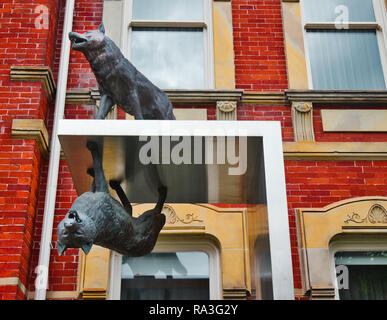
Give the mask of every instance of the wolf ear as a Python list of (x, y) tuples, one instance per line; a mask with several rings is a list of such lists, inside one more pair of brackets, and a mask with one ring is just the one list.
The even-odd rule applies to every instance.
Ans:
[(60, 241), (57, 241), (57, 247), (58, 255), (61, 256), (62, 256), (62, 255), (67, 248), (67, 246), (62, 244)]
[(105, 28), (103, 23), (101, 23), (98, 28), (98, 31), (104, 34), (105, 34)]
[(83, 244), (81, 247), (85, 254), (87, 255), (91, 249), (91, 248), (93, 244), (94, 243), (90, 242), (86, 244)]

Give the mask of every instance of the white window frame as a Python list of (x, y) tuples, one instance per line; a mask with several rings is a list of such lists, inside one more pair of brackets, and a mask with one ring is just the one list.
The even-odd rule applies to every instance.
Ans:
[[(204, 252), (208, 254), (209, 260), (209, 278), (210, 300), (219, 300), (223, 299), (222, 292), (221, 262), (219, 249), (211, 242), (204, 239), (191, 238), (180, 238), (176, 237), (176, 238), (165, 240), (158, 240), (157, 244), (152, 252)], [(110, 275), (108, 299), (111, 300), (120, 300), (121, 290), (122, 255), (121, 255), (111, 250), (110, 263)]]
[(331, 264), (332, 282), (334, 284), (335, 292), (335, 300), (340, 300), (335, 266), (335, 254), (338, 252), (363, 251), (387, 251), (387, 234), (380, 234), (371, 236), (365, 239), (360, 237), (355, 237), (351, 239), (345, 240), (333, 241), (329, 248)]
[[(377, 39), (385, 83), (387, 89), (387, 30), (387, 21), (386, 4), (384, 0), (372, 0), (376, 22), (348, 22), (348, 28), (354, 30), (375, 30), (376, 32)], [(309, 51), (309, 47), (307, 41), (307, 31), (315, 29), (324, 30), (329, 30), (336, 29), (336, 25), (335, 22), (307, 22), (306, 19), (305, 7), (304, 3), (309, 0), (300, 0), (301, 12), (301, 19), (303, 28), (304, 48), (306, 64), (307, 68), (308, 84), (310, 90), (314, 90), (313, 84), (312, 71)]]
[(123, 0), (123, 4), (122, 31), (121, 38), (122, 50), (125, 56), (130, 60), (130, 40), (133, 27), (161, 27), (201, 28), (203, 29), (204, 53), (204, 72), (205, 76), (203, 89), (215, 89), (215, 83), (214, 60), (213, 35), (212, 0), (203, 0), (204, 16), (204, 21), (165, 21), (143, 20), (132, 20), (132, 12), (133, 0)]

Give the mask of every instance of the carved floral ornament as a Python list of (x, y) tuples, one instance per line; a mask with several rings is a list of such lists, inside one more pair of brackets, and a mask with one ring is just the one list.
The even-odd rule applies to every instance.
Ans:
[(368, 222), (372, 224), (383, 224), (387, 223), (387, 211), (384, 207), (379, 204), (374, 204), (370, 209), (367, 215), (366, 216), (362, 218), (358, 213), (352, 213), (352, 215), (347, 215), (347, 219), (343, 222), (348, 223), (352, 222), (358, 224), (361, 223), (366, 223)]
[(171, 206), (165, 205), (163, 206), (162, 212), (166, 217), (166, 223), (169, 224), (175, 224), (179, 222), (185, 224), (190, 224), (194, 222), (202, 222), (204, 221), (200, 219), (200, 217), (192, 213), (187, 213), (183, 218), (179, 216), (176, 212)]

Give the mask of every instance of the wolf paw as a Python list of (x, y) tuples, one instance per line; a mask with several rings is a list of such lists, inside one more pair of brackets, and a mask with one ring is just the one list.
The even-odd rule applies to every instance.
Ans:
[(95, 172), (93, 167), (91, 167), (87, 169), (87, 174), (91, 176), (91, 177), (95, 177)]
[(98, 150), (98, 145), (95, 141), (89, 140), (88, 140), (86, 144), (86, 146), (90, 151), (94, 151)]
[(119, 189), (120, 187), (120, 185), (121, 181), (119, 180), (110, 180), (109, 183), (110, 187), (115, 190)]

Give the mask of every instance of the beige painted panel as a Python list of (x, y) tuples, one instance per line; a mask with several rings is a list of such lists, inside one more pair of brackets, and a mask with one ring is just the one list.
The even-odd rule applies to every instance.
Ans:
[(387, 132), (387, 110), (354, 109), (356, 110), (321, 110), (323, 129), (326, 132)]
[(213, 3), (213, 19), (214, 41), (214, 59), (215, 81), (215, 89), (235, 89), (235, 72), (234, 59), (233, 36), (231, 2), (222, 2), (218, 1)]
[(285, 36), (285, 48), (287, 61), (289, 88), (292, 89), (308, 89), (308, 83), (307, 68), (306, 64), (304, 46), (303, 29), (301, 20), (300, 5), (298, 2), (282, 2), (283, 12), (283, 16)]
[(176, 118), (176, 120), (207, 120), (207, 109), (187, 109), (183, 108), (179, 109), (175, 108), (174, 107), (173, 112)]

